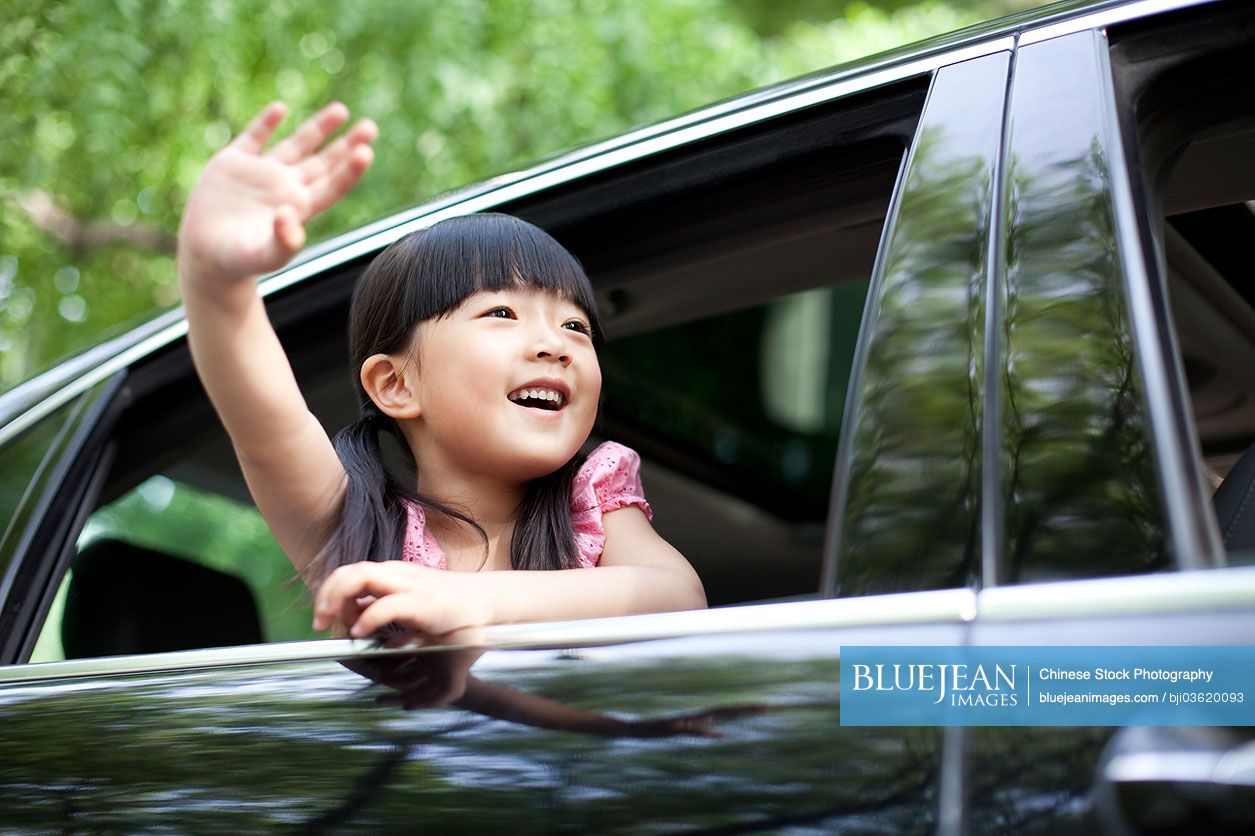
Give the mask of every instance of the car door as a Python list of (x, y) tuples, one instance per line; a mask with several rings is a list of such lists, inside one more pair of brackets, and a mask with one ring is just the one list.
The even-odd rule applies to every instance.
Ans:
[[(980, 357), (985, 326), (999, 140), (1011, 46), (1009, 38), (977, 38), (915, 58), (883, 60), (685, 119), (597, 157), (582, 157), (437, 210), (451, 212), (503, 207), (542, 222), (582, 256), (610, 310), (609, 368), (619, 339), (625, 359), (645, 351), (652, 333), (709, 319), (736, 336), (758, 327), (757, 350), (739, 355), (756, 388), (766, 404), (740, 423), (701, 424), (736, 403), (694, 415), (684, 397), (669, 426), (626, 404), (608, 412), (618, 431), (639, 431), (661, 529), (684, 546), (729, 606), (779, 596), (805, 599), (636, 618), (494, 628), (479, 649), (392, 651), (321, 641), (22, 665), (0, 671), (0, 707), (6, 727), (0, 761), (7, 816), (15, 830), (90, 821), (128, 832), (160, 826), (371, 830), (425, 821), (437, 829), (508, 825), (521, 830), (813, 829), (952, 830), (962, 809), (957, 738), (937, 728), (842, 728), (839, 721), (839, 658), (841, 645), (961, 644), (974, 611), (981, 524)], [(136, 433), (152, 448), (172, 434), (152, 405), (189, 386), (185, 350), (177, 341), (147, 369), (138, 362), (128, 402), (115, 404), (119, 469), (99, 476), (133, 484), (145, 475)], [(322, 287), (272, 296), (273, 314), (301, 372), (300, 331), (325, 350), (324, 316), (311, 298), (338, 305), (367, 246), (357, 241), (350, 260), (325, 267)], [(760, 372), (792, 367), (801, 336), (788, 330), (807, 321), (857, 334), (846, 369), (815, 374), (783, 395)], [(178, 429), (187, 437), (193, 405), (181, 400)], [(772, 451), (782, 452), (778, 474), (761, 472)], [(156, 469), (171, 453), (147, 450)]]
[[(1116, 84), (1146, 83), (1147, 64), (1181, 54), (1205, 63), (1208, 53), (1251, 52), (1249, 23), (1232, 19), (1233, 6), (1197, 9), (1105, 30), (1084, 19), (1018, 36), (1007, 112), (1000, 226), (1004, 229), (995, 296), (997, 327), (986, 341), (992, 391), (986, 409), (985, 448), (994, 459), (985, 479), (990, 515), (983, 576), (971, 638), (973, 645), (1250, 645), (1255, 625), (1255, 572), (1230, 563), (1209, 502), (1194, 417), (1209, 418), (1180, 358), (1164, 264), (1162, 207), (1155, 171), (1145, 172), (1140, 163), (1157, 151), (1142, 140), (1133, 95)], [(965, 728), (967, 822), (976, 831), (1175, 827), (1201, 831), (1221, 824), (1243, 827), (1243, 787), (1217, 765), (1249, 745), (1250, 729)], [(1113, 74), (1112, 43), (1120, 43), (1133, 67)], [(1240, 368), (1251, 356), (1238, 350), (1229, 359)], [(1201, 103), (1205, 88), (1196, 86), (1191, 95)], [(1230, 168), (1234, 183), (1250, 176)]]

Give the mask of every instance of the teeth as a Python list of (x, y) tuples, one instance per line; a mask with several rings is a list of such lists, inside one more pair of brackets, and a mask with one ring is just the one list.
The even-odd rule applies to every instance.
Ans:
[(508, 395), (509, 400), (516, 401), (526, 399), (535, 399), (552, 401), (560, 406), (564, 403), (565, 398), (562, 394), (556, 390), (544, 388), (526, 388), (516, 390)]

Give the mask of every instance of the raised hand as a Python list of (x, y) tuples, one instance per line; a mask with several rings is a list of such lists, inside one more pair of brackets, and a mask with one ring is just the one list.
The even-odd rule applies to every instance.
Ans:
[(379, 131), (371, 120), (362, 120), (337, 139), (326, 145), (328, 138), (348, 120), (349, 110), (341, 103), (331, 103), (302, 124), (297, 130), (266, 152), (265, 147), (286, 115), (286, 107), (277, 101), (266, 107), (250, 125), (212, 158), (188, 200), (180, 227), (178, 250), (180, 273), (186, 278), (247, 279), (282, 267), (305, 243), (304, 223), (342, 198), (358, 181), (373, 162), (372, 143)]

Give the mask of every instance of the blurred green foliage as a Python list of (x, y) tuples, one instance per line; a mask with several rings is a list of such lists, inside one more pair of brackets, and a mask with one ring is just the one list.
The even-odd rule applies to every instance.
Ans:
[(0, 390), (179, 301), (171, 247), (182, 206), (207, 158), (268, 101), (281, 97), (300, 115), (335, 97), (381, 124), (376, 167), (353, 196), (311, 228), (315, 240), (413, 205), (425, 197), (720, 98), (1035, 4), (1026, 0), (848, 2), (691, 0), (615, 3), (608, 0), (471, 0), (296, 3), (291, 0), (77, 0), (71, 4), (37, 0), (7, 9), (0, 27), (0, 82), (7, 116), (0, 120)]

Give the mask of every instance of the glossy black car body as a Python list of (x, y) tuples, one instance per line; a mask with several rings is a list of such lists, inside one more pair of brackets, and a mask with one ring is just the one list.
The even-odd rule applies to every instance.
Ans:
[[(659, 529), (695, 563), (716, 608), (704, 612), (492, 628), (478, 648), (384, 649), (331, 640), (217, 648), (184, 628), (218, 589), (194, 571), (151, 595), (111, 586), (103, 604), (61, 624), (67, 655), (105, 657), (27, 665), (69, 570), (87, 576), (79, 534), (99, 510), (157, 473), (241, 498), (244, 486), (191, 367), (176, 313), (0, 397), (4, 525), (0, 559), (0, 828), (7, 831), (189, 831), (946, 832), (1187, 832), (1252, 826), (1250, 779), (1220, 764), (1250, 756), (1249, 734), (1234, 729), (986, 728), (852, 728), (839, 726), (839, 647), (868, 644), (1251, 644), (1255, 621), (1246, 449), (1255, 435), (1255, 290), (1249, 277), (1254, 123), (1255, 16), (1245, 3), (1137, 2), (1058, 6), (726, 102), (451, 196), (315, 249), (262, 288), (313, 409), (330, 428), (347, 422), (352, 405), (340, 335), (352, 281), (372, 255), (404, 233), (452, 214), (512, 211), (547, 228), (585, 262), (603, 303), (607, 392), (600, 432), (639, 448)], [(176, 613), (134, 612), (157, 599), (177, 601)], [(1214, 503), (1204, 479), (1232, 470)]]

